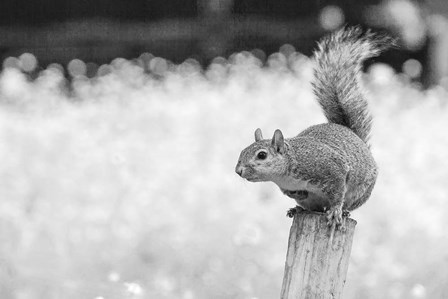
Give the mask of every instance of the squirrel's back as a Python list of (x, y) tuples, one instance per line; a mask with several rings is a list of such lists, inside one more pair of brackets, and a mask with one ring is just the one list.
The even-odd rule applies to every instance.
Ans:
[(319, 42), (318, 47), (314, 54), (316, 64), (315, 69), (313, 85), (313, 90), (329, 122), (341, 125), (349, 128), (363, 141), (368, 144), (372, 120), (367, 108), (367, 103), (360, 85), (360, 78), (363, 62), (370, 57), (377, 56), (383, 50), (393, 45), (393, 41), (390, 37), (377, 35), (369, 32), (363, 33), (361, 29), (357, 27), (341, 30), (324, 38)]
[(318, 141), (322, 145), (329, 147), (343, 157), (346, 163), (349, 167), (352, 174), (351, 180), (355, 180), (358, 178), (364, 178), (369, 171), (377, 167), (369, 148), (366, 143), (359, 138), (347, 127), (332, 123), (325, 123), (312, 126), (301, 132), (296, 138), (302, 138), (306, 139), (310, 138), (314, 141)]

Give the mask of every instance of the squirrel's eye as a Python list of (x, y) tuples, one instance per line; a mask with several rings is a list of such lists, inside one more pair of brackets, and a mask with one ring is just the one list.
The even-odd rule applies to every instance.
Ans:
[(267, 155), (267, 152), (263, 151), (261, 151), (257, 154), (257, 158), (261, 160), (262, 160), (266, 159)]

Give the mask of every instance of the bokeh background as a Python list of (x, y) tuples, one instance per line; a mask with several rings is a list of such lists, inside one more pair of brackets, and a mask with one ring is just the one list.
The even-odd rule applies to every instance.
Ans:
[(381, 173), (369, 203), (351, 214), (358, 221), (343, 298), (448, 298), (448, 183), (448, 106), (448, 70), (447, 4), (442, 0), (415, 1), (399, 0), (375, 1), (302, 1), (208, 0), (192, 1), (158, 0), (120, 1), (3, 0), (0, 4), (0, 54), (3, 64), (0, 80), (0, 299), (69, 298), (115, 299), (122, 298), (198, 299), (207, 298), (268, 299), (279, 298), (291, 220), (284, 213), (295, 204), (270, 183), (252, 184), (241, 179), (233, 172), (240, 150), (252, 142), (254, 130), (259, 126), (267, 136), (280, 127), (286, 136), (293, 136), (310, 125), (326, 121), (313, 96), (310, 84), (313, 63), (309, 56), (319, 37), (346, 24), (357, 24), (397, 36), (400, 47), (366, 63), (363, 79), (374, 118), (372, 149)]

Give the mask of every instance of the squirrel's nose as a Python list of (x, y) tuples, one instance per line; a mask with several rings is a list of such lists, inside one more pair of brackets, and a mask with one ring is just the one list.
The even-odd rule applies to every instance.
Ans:
[(235, 169), (235, 172), (240, 176), (242, 176), (243, 172), (243, 167), (238, 164)]

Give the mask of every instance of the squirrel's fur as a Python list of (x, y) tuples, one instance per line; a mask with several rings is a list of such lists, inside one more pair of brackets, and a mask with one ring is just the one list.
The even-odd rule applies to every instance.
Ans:
[(367, 104), (359, 84), (362, 65), (362, 62), (371, 57), (378, 56), (380, 52), (393, 44), (393, 40), (387, 36), (376, 35), (370, 32), (363, 34), (361, 28), (355, 27), (348, 30), (341, 30), (328, 37), (323, 39), (318, 45), (318, 49), (315, 53), (315, 59), (316, 63), (315, 72), (315, 81), (312, 83), (314, 92), (329, 122), (339, 124), (348, 127), (364, 141), (367, 145), (371, 128), (372, 118), (368, 113)]
[(367, 103), (360, 85), (362, 64), (367, 58), (378, 55), (382, 50), (392, 45), (392, 39), (367, 32), (363, 34), (360, 28), (355, 27), (341, 30), (321, 40), (314, 54), (316, 66), (312, 85), (316, 96), (329, 122), (312, 126), (291, 139), (284, 139), (281, 130), (276, 130), (272, 139), (263, 139), (260, 128), (255, 131), (255, 142), (241, 152), (236, 171), (240, 176), (252, 182), (269, 181), (276, 183), (284, 194), (294, 199), (300, 207), (310, 210), (327, 212), (329, 223), (341, 225), (342, 211), (351, 211), (366, 202), (370, 195), (377, 177), (377, 167), (369, 149), (368, 143), (372, 119), (367, 108)]

